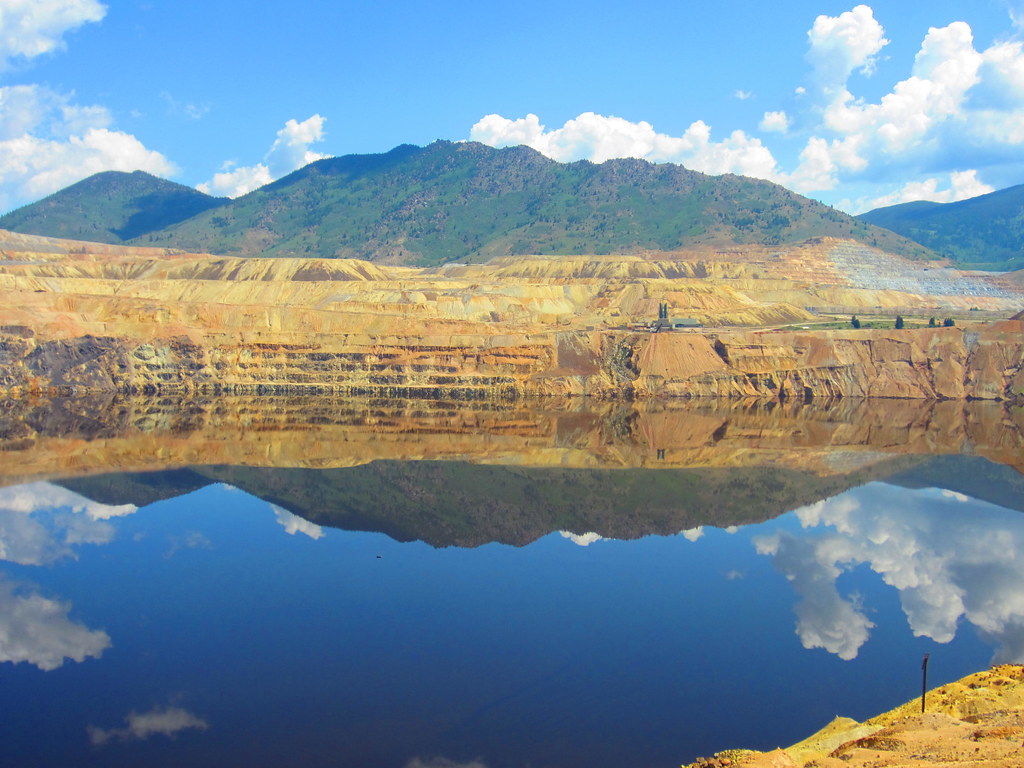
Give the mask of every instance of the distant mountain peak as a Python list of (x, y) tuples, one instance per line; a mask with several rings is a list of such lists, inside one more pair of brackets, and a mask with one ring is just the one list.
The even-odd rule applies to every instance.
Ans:
[(211, 197), (193, 188), (155, 176), (144, 171), (138, 170), (132, 172), (108, 171), (97, 173), (43, 199), (0, 217), (0, 228), (27, 234), (33, 234), (111, 244), (121, 244), (139, 236), (171, 225), (228, 202), (226, 198)]

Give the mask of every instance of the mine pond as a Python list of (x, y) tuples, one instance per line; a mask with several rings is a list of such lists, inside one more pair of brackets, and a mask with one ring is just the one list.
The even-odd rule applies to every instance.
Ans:
[(1002, 661), (1024, 661), (1024, 410), (999, 403), (845, 402), (831, 403), (468, 404), (256, 398), (207, 402), (110, 398), (80, 401), (5, 401), (0, 410), (0, 759), (4, 766), (334, 766), (368, 768), (670, 768), (733, 746), (767, 749), (796, 743), (840, 715), (862, 720), (919, 694), (922, 658), (930, 653), (930, 687)]

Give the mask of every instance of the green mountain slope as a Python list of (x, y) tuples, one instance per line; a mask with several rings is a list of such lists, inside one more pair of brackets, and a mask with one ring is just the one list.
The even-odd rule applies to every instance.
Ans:
[[(498, 255), (606, 253), (669, 250), (699, 244), (780, 244), (824, 236), (848, 237), (908, 256), (934, 256), (917, 244), (764, 181), (729, 175), (709, 176), (675, 165), (623, 159), (597, 164), (587, 162), (557, 163), (526, 147), (495, 149), (481, 144), (438, 142), (423, 148), (405, 145), (380, 155), (355, 155), (321, 160), (249, 194), (167, 225), (133, 228), (132, 243), (232, 255), (352, 257), (395, 263), (436, 264), (457, 260), (485, 260)], [(0, 226), (28, 232), (17, 222), (0, 220)], [(44, 234), (69, 236), (68, 228)]]
[(891, 230), (915, 241), (969, 268), (1007, 270), (1024, 269), (1024, 184), (955, 203), (914, 202), (877, 209), (860, 215), (860, 220)]
[(397, 263), (436, 264), (456, 260), (483, 260), (500, 255), (539, 253), (568, 254), (668, 250), (701, 243), (782, 243), (829, 235), (854, 238), (908, 255), (926, 255), (925, 249), (770, 183), (736, 176), (711, 177), (671, 164), (656, 165), (635, 159), (560, 164), (527, 147), (496, 149), (476, 143), (437, 142), (425, 148), (402, 146), (382, 155), (350, 156), (321, 160), (225, 206), (137, 240), (138, 244), (161, 245), (229, 254), (284, 256), (353, 257)]
[(0, 217), (0, 228), (22, 233), (114, 244), (121, 244), (136, 237), (169, 226), (227, 202), (226, 198), (214, 198), (189, 187), (159, 178), (141, 171), (130, 173), (112, 171), (94, 175), (35, 203), (23, 207)]

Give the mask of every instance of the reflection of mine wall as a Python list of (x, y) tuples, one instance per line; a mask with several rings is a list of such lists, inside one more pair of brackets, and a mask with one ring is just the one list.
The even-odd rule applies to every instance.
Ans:
[(327, 394), (499, 401), (539, 395), (588, 396), (598, 398), (697, 397), (806, 399), (842, 397), (936, 399), (1012, 399), (1024, 397), (1024, 330), (1009, 327), (999, 331), (965, 332), (957, 328), (819, 333), (631, 333), (607, 331), (436, 338), (319, 336), (313, 342), (247, 343), (217, 339), (201, 344), (184, 337), (145, 341), (90, 337), (48, 341), (37, 340), (30, 331), (0, 335), (0, 391), (11, 393), (135, 392), (149, 394)]
[(543, 467), (614, 468), (780, 466), (828, 475), (845, 473), (898, 454), (971, 453), (1024, 470), (1024, 409), (993, 402), (885, 400), (845, 400), (807, 404), (797, 401), (736, 400), (604, 402), (581, 407), (582, 399), (520, 401), (516, 403), (360, 400), (326, 397), (233, 397), (199, 398), (95, 395), (68, 399), (23, 398), (0, 401), (0, 485), (39, 477), (63, 477), (113, 471), (136, 471), (216, 464), (319, 468), (352, 466), (380, 459), (415, 460), (426, 459)]

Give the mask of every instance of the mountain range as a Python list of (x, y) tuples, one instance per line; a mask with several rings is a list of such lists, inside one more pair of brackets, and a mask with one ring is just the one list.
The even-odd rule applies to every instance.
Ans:
[(919, 201), (877, 209), (861, 215), (860, 220), (894, 231), (954, 260), (959, 264), (973, 268), (1010, 270), (1024, 268), (1024, 184), (954, 203)]
[(438, 141), (426, 147), (404, 145), (382, 154), (321, 159), (255, 191), (232, 200), (207, 196), (196, 190), (142, 173), (103, 172), (0, 218), (0, 228), (22, 233), (111, 243), (170, 247), (193, 252), (249, 256), (352, 257), (389, 263), (427, 265), (521, 254), (595, 254), (670, 251), (698, 245), (749, 244), (778, 245), (822, 237), (847, 238), (907, 256), (933, 259), (936, 254), (910, 240), (765, 181), (732, 175), (710, 176), (672, 164), (654, 164), (634, 159), (558, 163), (525, 146), (497, 149), (477, 143)]

